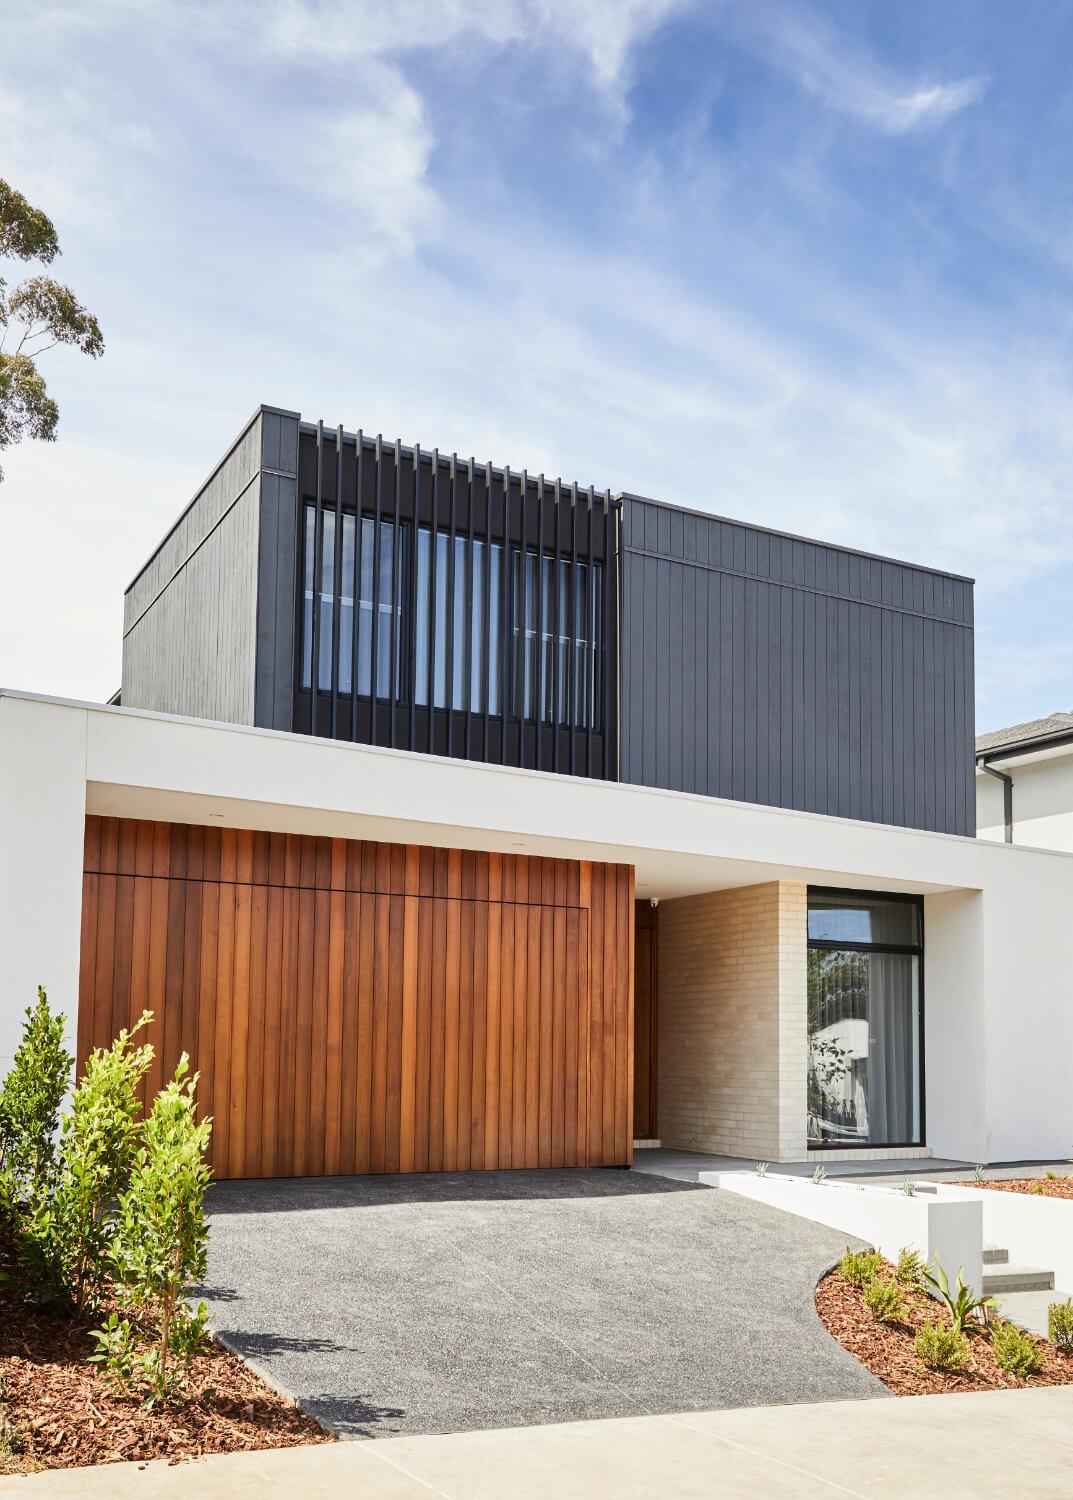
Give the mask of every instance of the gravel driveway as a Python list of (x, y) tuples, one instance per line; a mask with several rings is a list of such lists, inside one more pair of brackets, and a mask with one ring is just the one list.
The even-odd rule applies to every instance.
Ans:
[(213, 1187), (209, 1283), (204, 1292), (224, 1341), (341, 1436), (359, 1438), (559, 1422), (579, 1419), (883, 1395), (883, 1387), (829, 1338), (815, 1314), (812, 1291), (819, 1275), (842, 1251), (845, 1236), (746, 1199), (699, 1186), (625, 1171), (570, 1170), (222, 1183)]

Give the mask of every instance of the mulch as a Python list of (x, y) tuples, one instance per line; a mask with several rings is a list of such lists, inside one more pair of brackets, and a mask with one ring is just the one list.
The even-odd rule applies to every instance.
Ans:
[(1055, 1178), (1049, 1178), (988, 1180), (982, 1183), (964, 1182), (955, 1185), (964, 1187), (981, 1187), (994, 1190), (1073, 1200), (1073, 1176), (1060, 1176)]
[[(1041, 1373), (1026, 1380), (1006, 1372), (997, 1365), (984, 1330), (966, 1329), (971, 1352), (963, 1369), (955, 1373), (932, 1371), (922, 1365), (915, 1350), (915, 1331), (928, 1321), (948, 1322), (944, 1306), (926, 1293), (907, 1293), (905, 1321), (891, 1326), (875, 1321), (864, 1300), (864, 1292), (833, 1271), (819, 1282), (816, 1294), (817, 1311), (829, 1333), (897, 1396), (905, 1396), (1073, 1384), (1073, 1355), (1062, 1353), (1046, 1340), (1037, 1340), (1045, 1354)], [(893, 1275), (893, 1266), (885, 1262), (881, 1275)]]
[(87, 1362), (96, 1347), (89, 1330), (101, 1324), (101, 1316), (82, 1322), (41, 1312), (9, 1283), (0, 1283), (0, 1428), (5, 1417), (15, 1442), (0, 1442), (0, 1474), (138, 1460), (165, 1459), (178, 1462), (206, 1454), (296, 1446), (334, 1440), (316, 1422), (266, 1385), (238, 1358), (214, 1342), (197, 1358), (186, 1394), (178, 1401), (147, 1410), (137, 1399), (109, 1395), (94, 1364)]

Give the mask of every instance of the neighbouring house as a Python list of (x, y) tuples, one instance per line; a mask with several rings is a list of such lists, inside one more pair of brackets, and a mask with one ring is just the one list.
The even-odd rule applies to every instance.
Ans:
[(976, 813), (978, 837), (1073, 853), (1073, 712), (1056, 712), (1046, 717), (976, 737)]
[(39, 981), (76, 1014), (79, 1057), (150, 1007), (160, 1074), (186, 1049), (200, 1070), (217, 1174), (234, 1177), (630, 1163), (636, 1141), (773, 1160), (939, 1154), (974, 1161), (1054, 1156), (1073, 1140), (1068, 1061), (1073, 1045), (1064, 933), (1073, 893), (1073, 858), (975, 838), (972, 580), (687, 510), (311, 424), (294, 413), (262, 406), (126, 591), (122, 688), (110, 706), (0, 693), (0, 1055), (12, 1053), (22, 1004)]

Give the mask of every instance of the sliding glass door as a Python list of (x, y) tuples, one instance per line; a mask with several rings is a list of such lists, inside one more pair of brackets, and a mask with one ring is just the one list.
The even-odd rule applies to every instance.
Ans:
[(919, 898), (810, 890), (808, 916), (808, 1137), (810, 1146), (906, 1146), (923, 1144), (922, 1053), (922, 999), (923, 909)]

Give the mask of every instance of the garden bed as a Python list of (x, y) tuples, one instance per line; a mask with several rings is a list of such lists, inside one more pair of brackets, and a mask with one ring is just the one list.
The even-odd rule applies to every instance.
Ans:
[(1062, 1199), (1073, 1200), (1073, 1176), (1055, 1176), (1053, 1177), (992, 1180), (986, 1180), (982, 1182), (963, 1182), (954, 1185), (969, 1188), (979, 1188)]
[[(924, 1367), (915, 1347), (915, 1332), (927, 1322), (946, 1321), (943, 1305), (923, 1291), (905, 1291), (905, 1316), (894, 1325), (877, 1322), (866, 1304), (864, 1290), (843, 1279), (836, 1269), (819, 1281), (816, 1294), (817, 1311), (828, 1332), (895, 1395), (902, 1396), (1073, 1384), (1073, 1353), (1064, 1353), (1045, 1339), (1037, 1340), (1042, 1357), (1041, 1373), (1023, 1379), (999, 1367), (983, 1325), (967, 1328), (969, 1354), (963, 1369), (946, 1373)], [(879, 1274), (892, 1277), (894, 1266), (884, 1260)]]
[(267, 1386), (238, 1358), (213, 1341), (195, 1361), (188, 1388), (181, 1400), (147, 1409), (134, 1398), (110, 1397), (89, 1357), (96, 1348), (89, 1331), (102, 1320), (80, 1321), (40, 1313), (8, 1285), (0, 1285), (0, 1473), (18, 1473), (131, 1460), (167, 1459), (177, 1462), (204, 1454), (287, 1447), (333, 1440), (317, 1423)]

